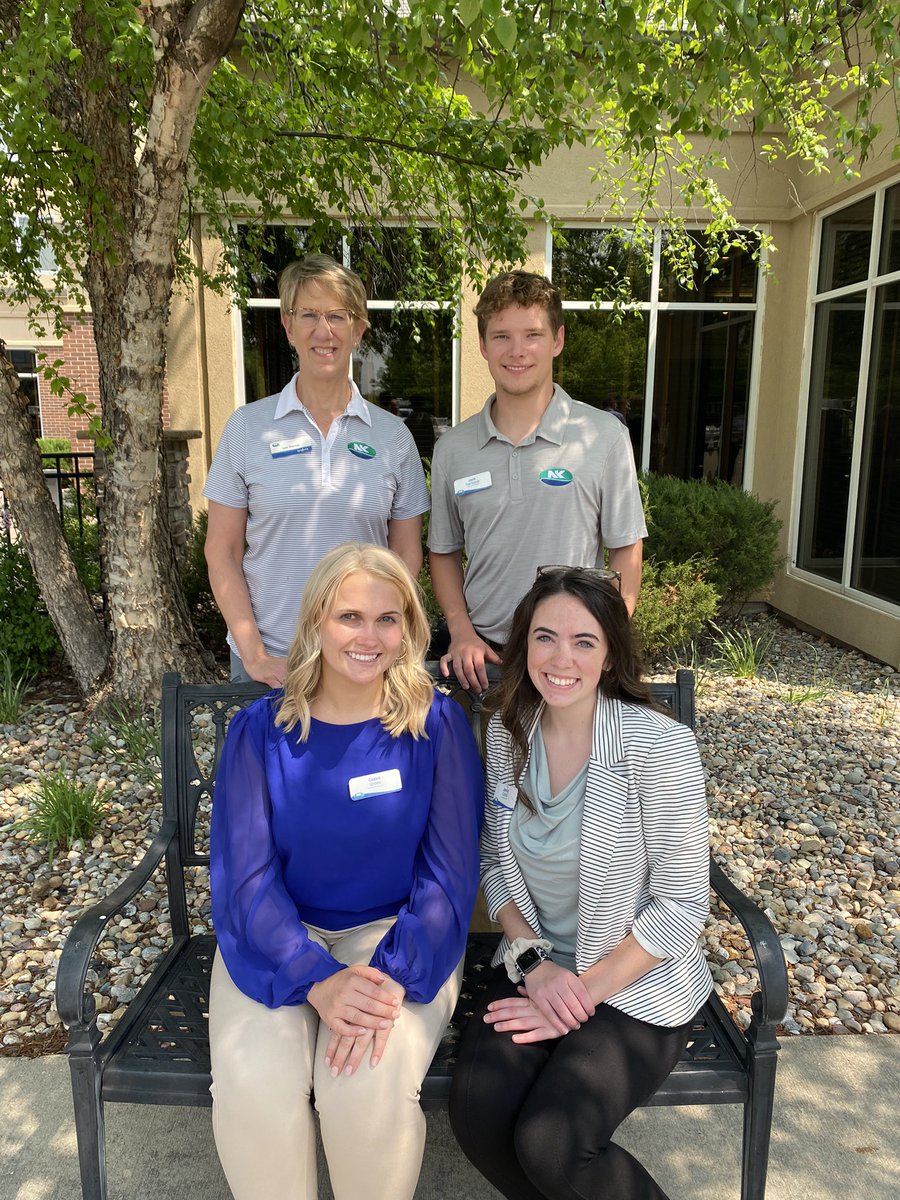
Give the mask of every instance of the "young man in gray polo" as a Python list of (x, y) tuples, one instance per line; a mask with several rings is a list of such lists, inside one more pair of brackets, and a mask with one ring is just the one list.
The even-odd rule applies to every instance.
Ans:
[(432, 465), (432, 511), (429, 532), (430, 568), (435, 594), (447, 620), (451, 641), (440, 663), (446, 676), (451, 666), (461, 683), (480, 691), (487, 687), (486, 661), (498, 663), (514, 608), (531, 584), (539, 565), (603, 566), (604, 547), (608, 552), (608, 566), (620, 574), (622, 596), (632, 613), (640, 585), (643, 540), (646, 530), (628, 429), (612, 415), (573, 400), (552, 380), (553, 361), (563, 349), (562, 306), (558, 290), (543, 276), (513, 270), (490, 280), (476, 306), (481, 351), (497, 388), (480, 412), (445, 433), (436, 443)]

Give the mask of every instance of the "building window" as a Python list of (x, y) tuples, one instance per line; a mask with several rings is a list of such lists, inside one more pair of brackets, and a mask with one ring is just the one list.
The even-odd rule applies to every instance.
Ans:
[[(626, 229), (572, 227), (553, 239), (551, 272), (564, 297), (566, 344), (556, 363), (556, 381), (576, 399), (617, 413), (629, 428), (636, 460), (643, 468), (687, 478), (725, 479), (739, 485), (744, 483), (758, 297), (758, 266), (749, 250), (734, 249), (716, 263), (706, 263), (706, 237), (700, 232), (691, 235), (697, 250), (692, 288), (682, 284), (665, 265), (663, 229), (655, 231), (651, 265), (635, 252), (632, 234)], [(627, 280), (635, 311), (618, 320), (611, 302), (594, 303), (594, 296)]]
[[(457, 300), (438, 294), (402, 300), (406, 229), (386, 227), (376, 237), (369, 231), (356, 231), (326, 247), (310, 246), (305, 227), (285, 225), (269, 229), (271, 248), (263, 255), (255, 254), (249, 270), (253, 290), (242, 320), (245, 399), (248, 403), (281, 390), (296, 368), (281, 325), (277, 288), (277, 274), (287, 263), (313, 249), (322, 250), (359, 273), (366, 285), (370, 328), (353, 360), (353, 378), (366, 399), (401, 416), (408, 423), (423, 457), (430, 457), (436, 436), (452, 422), (457, 370), (454, 335)], [(434, 279), (451, 278), (450, 272), (440, 270), (441, 252), (436, 230), (422, 229), (418, 231), (435, 263)]]
[(28, 398), (27, 409), (33, 437), (40, 437), (42, 433), (40, 407), (39, 378), (35, 351), (9, 348), (6, 353), (18, 375), (20, 388)]
[(811, 357), (795, 565), (847, 590), (860, 592), (891, 604), (900, 604), (900, 184), (894, 183), (820, 220), (817, 277), (811, 307)]

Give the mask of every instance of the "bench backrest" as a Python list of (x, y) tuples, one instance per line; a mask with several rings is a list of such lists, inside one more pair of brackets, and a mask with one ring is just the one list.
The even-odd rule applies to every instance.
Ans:
[[(178, 834), (167, 856), (167, 884), (173, 933), (177, 936), (188, 933), (185, 870), (209, 867), (209, 823), (215, 774), (228, 723), (233, 714), (269, 691), (263, 684), (185, 684), (177, 673), (167, 673), (163, 679), (161, 713), (161, 750), (163, 817), (176, 821)], [(675, 680), (651, 684), (654, 700), (667, 706), (678, 720), (692, 728), (694, 724), (694, 692), (692, 671), (678, 670)], [(482, 699), (440, 678), (433, 663), (436, 681), (449, 687), (451, 694), (462, 701), (481, 746)]]

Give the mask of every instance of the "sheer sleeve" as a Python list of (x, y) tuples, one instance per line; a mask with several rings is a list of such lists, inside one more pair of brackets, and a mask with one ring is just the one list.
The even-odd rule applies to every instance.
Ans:
[(309, 937), (284, 883), (279, 855), (273, 839), (271, 824), (271, 804), (264, 759), (268, 731), (272, 727), (268, 698), (236, 714), (230, 723), (217, 773), (211, 820), (211, 896), (213, 921), (219, 948), (232, 980), (246, 995), (270, 1008), (304, 1002), (312, 984), (341, 970), (343, 965)]
[(429, 819), (416, 856), (413, 884), (408, 902), (401, 908), (396, 921), (376, 949), (370, 963), (405, 987), (409, 1000), (422, 1003), (431, 1001), (463, 955), (478, 883), (478, 842), (484, 807), (484, 787), (481, 760), (465, 715), (456, 702), (439, 696), (436, 706), (437, 721), (428, 721), (427, 731), (434, 744), (433, 777), (418, 784), (432, 789)]

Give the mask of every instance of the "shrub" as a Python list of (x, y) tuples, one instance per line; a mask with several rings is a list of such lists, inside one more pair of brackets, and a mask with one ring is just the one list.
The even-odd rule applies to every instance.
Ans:
[(70, 439), (63, 437), (40, 437), (36, 439), (40, 452), (52, 454), (61, 453), (71, 453), (71, 443)]
[(185, 597), (195, 630), (203, 644), (215, 653), (220, 652), (225, 645), (227, 627), (213, 597), (204, 552), (208, 520), (206, 511), (200, 511), (194, 519), (181, 571), (181, 581)]
[(644, 556), (655, 563), (681, 563), (704, 560), (706, 579), (716, 590), (725, 604), (742, 603), (753, 593), (769, 585), (784, 560), (778, 555), (778, 537), (782, 523), (774, 514), (775, 501), (764, 502), (724, 481), (685, 480), (648, 473), (642, 479), (648, 530)]
[(38, 796), (32, 813), (18, 823), (18, 827), (25, 829), (33, 839), (46, 844), (51, 863), (58, 847), (68, 851), (76, 840), (87, 840), (92, 837), (104, 814), (104, 801), (96, 787), (70, 779), (66, 772), (60, 771), (53, 775), (42, 778), (38, 785)]
[(648, 657), (654, 657), (666, 649), (687, 644), (716, 615), (720, 600), (717, 590), (704, 576), (703, 563), (689, 562), (679, 563), (672, 562), (659, 564), (651, 562), (644, 563), (640, 593), (634, 616), (634, 627), (642, 652)]
[(0, 654), (6, 659), (11, 675), (31, 677), (42, 672), (60, 649), (59, 641), (53, 624), (43, 604), (26, 552), (19, 542), (9, 542), (0, 534), (0, 610), (4, 614), (0, 625)]

